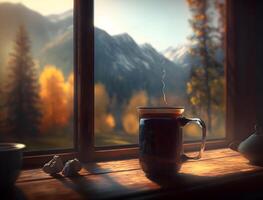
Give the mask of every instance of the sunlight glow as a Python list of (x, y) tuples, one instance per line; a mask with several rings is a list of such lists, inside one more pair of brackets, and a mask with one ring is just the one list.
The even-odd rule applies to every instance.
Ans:
[(69, 10), (73, 9), (73, 0), (0, 0), (0, 3), (8, 2), (13, 3), (19, 3), (23, 4), (29, 8), (38, 12), (42, 14), (42, 15), (59, 14)]

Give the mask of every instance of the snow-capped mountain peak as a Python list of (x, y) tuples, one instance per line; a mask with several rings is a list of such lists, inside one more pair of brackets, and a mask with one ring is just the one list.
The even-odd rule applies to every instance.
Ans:
[(184, 59), (182, 58), (187, 55), (189, 53), (189, 49), (190, 49), (189, 45), (178, 45), (178, 46), (174, 48), (175, 47), (170, 47), (165, 50), (162, 52), (165, 57), (172, 61), (176, 61), (180, 59)]
[[(187, 43), (185, 44), (179, 45), (176, 47), (170, 47), (163, 51), (162, 54), (168, 59), (173, 62), (182, 67), (191, 67), (201, 62), (199, 57), (191, 54), (190, 51), (191, 48), (195, 48), (196, 44), (193, 44)], [(215, 58), (219, 63), (223, 62), (224, 57), (223, 50), (220, 48), (218, 48), (215, 53)]]

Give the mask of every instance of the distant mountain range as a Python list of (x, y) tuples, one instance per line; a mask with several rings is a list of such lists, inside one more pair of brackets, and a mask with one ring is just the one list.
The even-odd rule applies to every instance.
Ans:
[(133, 92), (139, 90), (146, 90), (151, 96), (161, 96), (162, 86), (162, 80), (163, 70), (167, 71), (165, 81), (167, 86), (167, 90), (171, 92), (172, 91), (181, 95), (185, 93), (185, 88), (186, 74), (184, 69), (178, 66), (166, 58), (156, 50), (149, 44), (145, 44), (140, 46), (127, 34), (122, 34), (114, 36), (111, 36), (103, 30), (96, 28), (95, 31), (95, 80), (103, 82), (106, 86), (115, 85), (117, 86), (113, 88), (108, 88), (110, 95), (114, 95), (117, 87), (121, 94), (126, 94), (123, 96), (129, 96)]
[[(150, 96), (161, 96), (163, 87), (161, 79), (165, 69), (166, 75), (165, 79), (166, 85), (166, 90), (181, 96), (185, 95), (185, 87), (189, 74), (189, 70), (193, 62), (199, 61), (188, 53), (189, 45), (183, 45), (175, 48), (171, 47), (160, 53), (149, 44), (138, 45), (128, 33), (112, 36), (102, 29), (95, 28), (95, 81), (103, 83), (105, 85), (110, 96), (115, 96), (120, 101), (127, 99), (135, 92), (139, 90), (146, 90)], [(21, 4), (4, 3), (0, 3), (0, 42), (1, 46), (0, 51), (0, 65), (7, 67), (8, 54), (12, 49), (12, 44), (14, 40), (17, 29), (21, 24), (25, 25), (29, 33), (32, 44), (32, 53), (35, 59), (39, 61), (40, 68), (47, 64), (53, 64), (60, 68), (66, 76), (72, 71), (73, 67), (73, 11), (68, 11), (58, 15), (43, 16)]]
[[(41, 64), (48, 64), (42, 56), (45, 55), (45, 51), (49, 46), (51, 42), (52, 44), (55, 40), (58, 41), (61, 37), (70, 28), (69, 25), (70, 23), (72, 27), (72, 17), (60, 20), (61, 21), (54, 22), (47, 17), (43, 16), (40, 14), (26, 7), (22, 4), (0, 3), (0, 23), (1, 27), (0, 34), (0, 42), (1, 46), (0, 51), (0, 65), (5, 65), (8, 59), (8, 55), (12, 49), (15, 36), (17, 30), (20, 25), (24, 25), (27, 29), (29, 33), (31, 41), (32, 51), (33, 56), (41, 62)], [(68, 62), (73, 59), (73, 55), (66, 58)], [(64, 52), (61, 52), (60, 56)]]

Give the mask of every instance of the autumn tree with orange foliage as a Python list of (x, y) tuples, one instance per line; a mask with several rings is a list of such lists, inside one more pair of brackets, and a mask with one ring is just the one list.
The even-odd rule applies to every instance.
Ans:
[(138, 118), (137, 109), (136, 111), (137, 106), (145, 106), (147, 105), (149, 100), (148, 99), (147, 93), (144, 91), (139, 91), (133, 95), (129, 101), (129, 102), (124, 112), (122, 117), (122, 121), (123, 127), (126, 133), (131, 134), (137, 134), (138, 132), (139, 125), (138, 124)]
[(68, 124), (70, 113), (69, 115), (67, 89), (64, 78), (63, 73), (59, 69), (52, 65), (47, 65), (44, 69), (40, 76), (39, 80), (41, 88), (40, 91), (40, 95), (42, 103), (42, 109), (43, 115), (41, 124), (41, 128), (42, 132), (47, 132), (51, 131), (55, 132), (64, 127)]
[(105, 86), (101, 83), (97, 83), (96, 85), (95, 83), (95, 117), (95, 133), (101, 134), (108, 133), (113, 130), (113, 129), (115, 126), (115, 119), (113, 115), (108, 112), (109, 102), (110, 104), (110, 99), (106, 90)]
[(67, 82), (66, 83), (66, 89), (68, 105), (68, 110), (70, 118), (73, 118), (74, 112), (74, 75), (75, 74), (71, 73), (68, 78)]
[(197, 108), (204, 108), (205, 112), (206, 112), (208, 132), (211, 132), (212, 124), (212, 105), (218, 105), (222, 106), (223, 100), (224, 76), (224, 70), (223, 63), (219, 63), (216, 59), (215, 51), (222, 46), (218, 40), (218, 29), (214, 28), (212, 16), (209, 13), (210, 5), (211, 1), (203, 0), (186, 0), (192, 13), (192, 18), (190, 21), (191, 27), (192, 25), (193, 35), (189, 38), (193, 45), (189, 52), (194, 56), (198, 57), (201, 63), (193, 64), (190, 73), (190, 80), (187, 84), (187, 92), (189, 96), (189, 100), (191, 104), (194, 112)]

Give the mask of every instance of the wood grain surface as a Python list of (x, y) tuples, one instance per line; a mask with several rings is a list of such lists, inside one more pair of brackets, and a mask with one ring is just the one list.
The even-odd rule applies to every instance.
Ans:
[(24, 199), (112, 199), (128, 199), (153, 198), (162, 197), (162, 195), (177, 195), (182, 196), (192, 194), (188, 191), (201, 191), (206, 190), (205, 193), (211, 195), (214, 189), (231, 184), (232, 189), (237, 188), (243, 180), (250, 181), (252, 176), (258, 178), (262, 176), (263, 168), (259, 166), (253, 166), (244, 158), (238, 153), (228, 149), (222, 149), (207, 151), (202, 159), (198, 160), (184, 162), (179, 174), (169, 180), (151, 180), (146, 177), (139, 164), (138, 159), (92, 163), (84, 165), (78, 177), (70, 178), (66, 178), (59, 174), (55, 176), (46, 175), (41, 169), (26, 170), (22, 171), (20, 176), (16, 183), (16, 190), (19, 190)]

